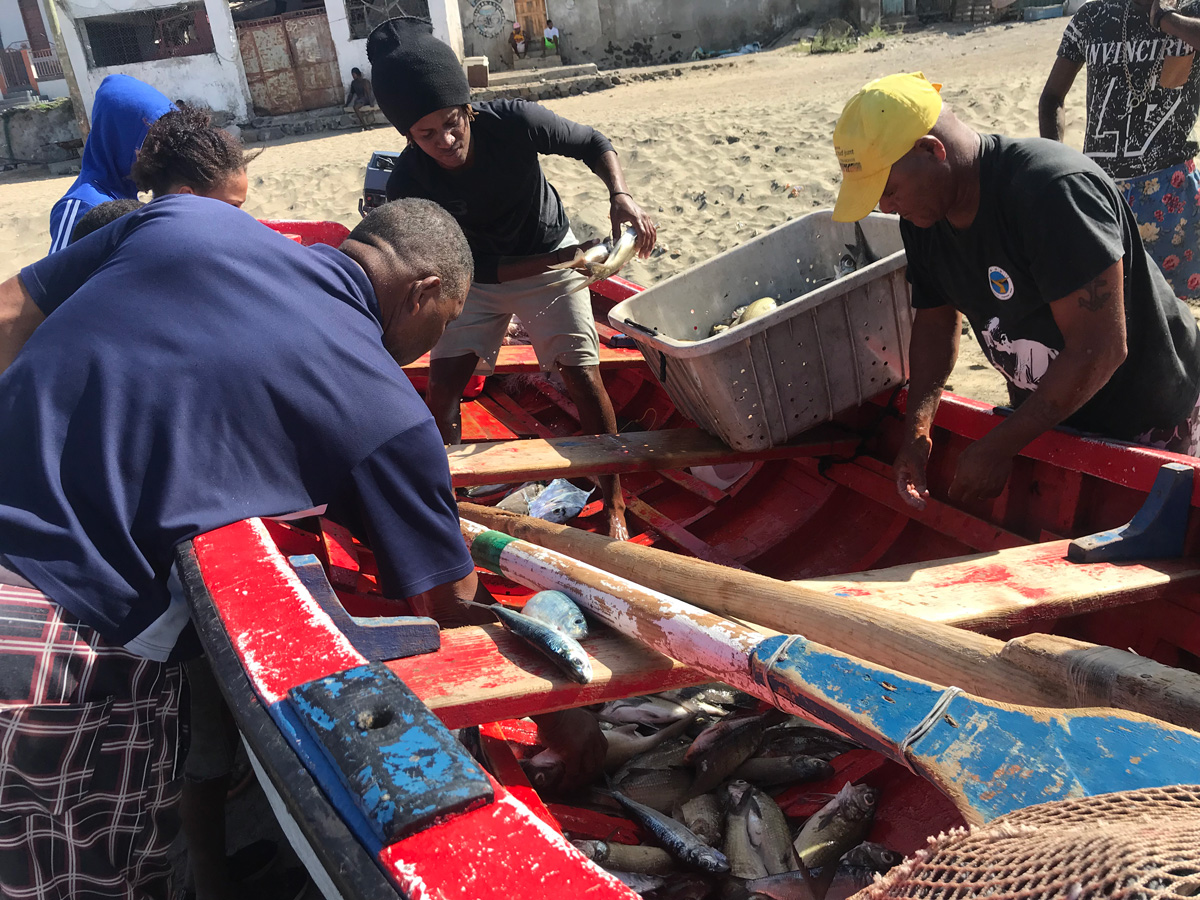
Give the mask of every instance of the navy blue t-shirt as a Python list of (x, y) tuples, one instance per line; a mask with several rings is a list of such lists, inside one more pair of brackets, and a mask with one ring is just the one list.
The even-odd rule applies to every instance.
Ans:
[(176, 544), (245, 517), (279, 515), (329, 504), (357, 511), (376, 551), (385, 594), (402, 598), (466, 576), (473, 568), (461, 536), (444, 447), (427, 408), (382, 343), (380, 313), (371, 284), (358, 264), (331, 246), (302, 247), (226, 203), (187, 195), (163, 197), (21, 272), (22, 281), (46, 317), (0, 380), (0, 552), (20, 574), (111, 642), (128, 646), (151, 658), (168, 658), (186, 621), (168, 585)]

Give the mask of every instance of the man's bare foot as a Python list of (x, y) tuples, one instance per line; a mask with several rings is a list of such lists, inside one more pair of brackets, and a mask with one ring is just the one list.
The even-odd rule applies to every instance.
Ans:
[(625, 519), (625, 510), (607, 510), (608, 522), (608, 533), (611, 538), (618, 540), (625, 541), (629, 539), (629, 534), (627, 525)]

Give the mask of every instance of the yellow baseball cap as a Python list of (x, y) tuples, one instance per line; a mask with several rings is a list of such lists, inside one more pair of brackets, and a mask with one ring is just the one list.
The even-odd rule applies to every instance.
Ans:
[(866, 84), (846, 105), (834, 129), (833, 142), (842, 174), (842, 183), (833, 214), (834, 221), (851, 222), (860, 220), (875, 208), (886, 186), (891, 166), (911, 150), (917, 140), (928, 133), (938, 119), (942, 106), (941, 85), (929, 82), (921, 72), (882, 77)]

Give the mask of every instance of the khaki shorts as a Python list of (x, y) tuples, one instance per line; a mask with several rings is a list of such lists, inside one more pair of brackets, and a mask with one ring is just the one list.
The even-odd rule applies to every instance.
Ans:
[[(567, 366), (590, 366), (599, 364), (599, 344), (589, 291), (585, 289), (563, 296), (565, 292), (582, 284), (586, 279), (581, 273), (555, 270), (546, 273), (501, 284), (472, 284), (461, 316), (449, 325), (431, 354), (432, 360), (474, 354), (481, 360), (474, 373), (484, 376), (492, 372), (512, 314), (518, 316), (530, 337), (542, 370), (552, 371), (555, 363)], [(578, 241), (570, 229), (558, 247), (577, 245)], [(568, 280), (555, 285), (565, 274)]]

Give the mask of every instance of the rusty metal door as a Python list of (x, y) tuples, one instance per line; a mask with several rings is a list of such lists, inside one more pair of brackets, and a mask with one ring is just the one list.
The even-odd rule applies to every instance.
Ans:
[(343, 105), (346, 97), (338, 66), (336, 53), (332, 40), (325, 10), (310, 10), (282, 16), (292, 56), (293, 67), (296, 72), (302, 108), (313, 109)]
[(240, 50), (255, 111), (260, 115), (279, 115), (306, 110), (341, 105), (345, 97), (326, 15), (322, 10), (311, 10), (236, 24)]

